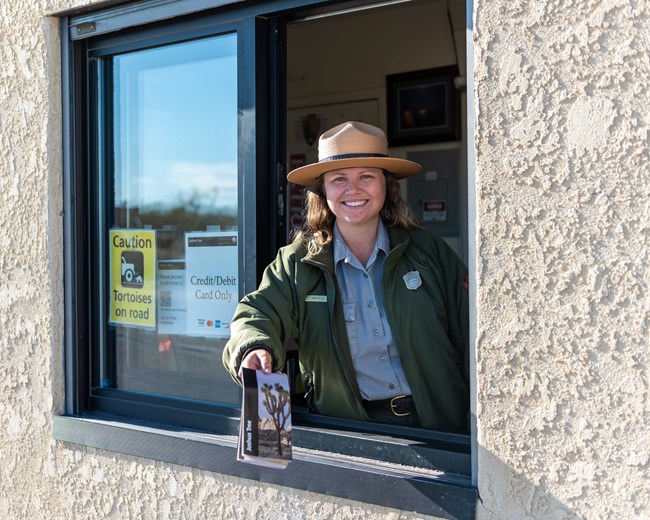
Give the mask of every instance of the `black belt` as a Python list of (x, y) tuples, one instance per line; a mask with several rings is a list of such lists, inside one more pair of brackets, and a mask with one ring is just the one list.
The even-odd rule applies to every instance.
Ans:
[(363, 404), (366, 409), (374, 409), (387, 410), (391, 412), (396, 416), (407, 416), (416, 412), (412, 396), (408, 395), (401, 395), (396, 397), (380, 400), (373, 400), (375, 401), (364, 400)]

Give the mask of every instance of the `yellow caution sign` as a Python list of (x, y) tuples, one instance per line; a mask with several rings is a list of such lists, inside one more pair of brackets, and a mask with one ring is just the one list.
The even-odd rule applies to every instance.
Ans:
[(110, 230), (110, 323), (134, 325), (148, 327), (155, 327), (156, 321), (155, 311), (156, 277), (156, 243), (154, 230), (118, 230)]

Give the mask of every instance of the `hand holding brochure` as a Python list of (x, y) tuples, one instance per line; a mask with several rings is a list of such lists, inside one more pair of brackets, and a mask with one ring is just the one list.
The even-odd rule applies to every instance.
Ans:
[(267, 467), (284, 468), (292, 458), (291, 439), (291, 409), (289, 385), (287, 375), (282, 373), (266, 374), (262, 371), (243, 368), (242, 371), (243, 393), (238, 453), (238, 460)]

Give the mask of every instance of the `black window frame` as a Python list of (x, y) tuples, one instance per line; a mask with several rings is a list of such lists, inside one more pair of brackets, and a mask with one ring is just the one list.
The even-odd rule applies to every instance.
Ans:
[[(282, 214), (274, 204), (285, 188), (282, 138), (284, 126), (283, 97), (283, 37), (288, 14), (309, 8), (312, 13), (324, 2), (302, 1), (242, 2), (231, 3), (203, 0), (181, 2), (146, 1), (126, 3), (120, 2), (102, 11), (62, 13), (64, 182), (66, 394), (65, 414), (54, 418), (54, 435), (56, 439), (336, 496), (446, 518), (474, 518), (477, 493), (472, 481), (470, 437), (321, 417), (299, 409), (294, 411), (294, 433), (295, 459), (286, 471), (270, 470), (235, 462), (235, 444), (239, 423), (238, 407), (142, 394), (108, 388), (91, 389), (94, 359), (91, 348), (97, 289), (91, 286), (91, 251), (100, 245), (93, 242), (91, 202), (98, 187), (86, 176), (93, 151), (87, 118), (87, 107), (95, 102), (87, 81), (93, 61), (87, 59), (91, 41), (94, 50), (110, 42), (112, 52), (121, 45), (124, 50), (136, 44), (134, 39), (151, 38), (161, 27), (174, 29), (158, 39), (158, 45), (177, 38), (184, 31), (197, 37), (213, 32), (215, 26), (244, 35), (238, 42), (240, 104), (248, 109), (240, 111), (239, 134), (257, 135), (251, 149), (240, 153), (240, 209), (244, 231), (244, 248), (255, 249), (257, 262), (251, 266), (247, 255), (240, 255), (240, 273), (244, 274), (243, 293), (255, 288), (263, 268), (285, 236)], [(256, 233), (270, 225), (277, 233)], [(243, 155), (255, 166), (242, 168)], [(327, 2), (331, 4), (353, 5), (349, 2)]]

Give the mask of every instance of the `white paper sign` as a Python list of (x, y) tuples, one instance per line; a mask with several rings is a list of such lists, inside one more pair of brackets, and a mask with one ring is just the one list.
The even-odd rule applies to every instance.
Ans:
[(229, 337), (231, 321), (238, 302), (238, 236), (236, 231), (230, 232), (193, 232), (185, 234), (186, 267), (185, 284), (187, 307), (187, 335), (204, 336)]
[(158, 311), (157, 315), (158, 323), (158, 333), (163, 334), (178, 334), (182, 335), (186, 334), (187, 318), (186, 293), (185, 286), (185, 260), (162, 260), (158, 262)]

